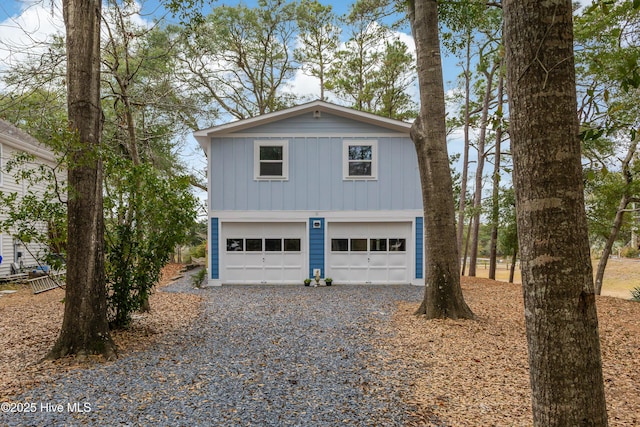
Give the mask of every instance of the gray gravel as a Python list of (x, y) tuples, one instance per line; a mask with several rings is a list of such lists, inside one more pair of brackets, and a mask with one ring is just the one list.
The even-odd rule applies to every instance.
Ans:
[[(421, 300), (423, 289), (409, 286), (337, 286), (316, 288), (300, 286), (231, 286), (199, 290), (191, 289), (188, 276), (164, 290), (172, 292), (197, 292), (207, 297), (204, 313), (190, 329), (166, 336), (152, 348), (122, 357), (114, 363), (91, 369), (66, 373), (55, 381), (13, 398), (13, 402), (30, 402), (34, 413), (0, 413), (0, 425), (17, 426), (211, 426), (404, 426), (410, 407), (401, 400), (408, 392), (409, 379), (400, 364), (385, 366), (380, 360), (386, 355), (371, 344), (391, 333), (387, 327), (396, 300)], [(49, 412), (57, 406), (62, 404), (62, 412)]]

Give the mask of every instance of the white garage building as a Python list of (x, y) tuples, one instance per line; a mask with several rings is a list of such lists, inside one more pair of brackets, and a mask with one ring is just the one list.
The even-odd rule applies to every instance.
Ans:
[(423, 284), (423, 214), (418, 167), (414, 146), (409, 137), (410, 124), (319, 101), (315, 101), (285, 110), (198, 131), (194, 135), (208, 156), (209, 262), (209, 285), (238, 284), (300, 284), (318, 268), (322, 277), (332, 277), (335, 284)]

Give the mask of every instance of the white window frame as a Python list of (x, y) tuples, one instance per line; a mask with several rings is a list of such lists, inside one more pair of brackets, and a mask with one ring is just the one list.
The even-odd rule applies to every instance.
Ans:
[(3, 155), (3, 144), (0, 143), (0, 187), (4, 185), (3, 178), (4, 173), (3, 170), (4, 166)]
[[(254, 140), (254, 180), (275, 180), (279, 181), (288, 180), (289, 172), (289, 152), (288, 150), (289, 140)], [(265, 146), (276, 147), (283, 147), (282, 172), (282, 176), (260, 176), (260, 147), (267, 147)]]
[[(343, 141), (343, 180), (378, 180), (378, 140), (364, 140), (350, 139)], [(349, 175), (349, 146), (372, 146), (371, 175), (364, 176), (362, 175)]]

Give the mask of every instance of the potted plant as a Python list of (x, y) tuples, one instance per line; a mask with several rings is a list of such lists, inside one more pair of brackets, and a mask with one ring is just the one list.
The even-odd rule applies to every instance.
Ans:
[(328, 277), (324, 279), (326, 286), (331, 286), (332, 284), (333, 279), (329, 277)]
[(311, 280), (310, 278), (305, 278), (304, 281), (304, 286), (310, 286)]

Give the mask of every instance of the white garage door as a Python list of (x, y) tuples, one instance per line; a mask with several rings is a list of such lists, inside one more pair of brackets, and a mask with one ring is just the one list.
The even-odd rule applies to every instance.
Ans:
[(394, 223), (328, 223), (328, 229), (329, 247), (327, 275), (333, 278), (336, 283), (406, 284), (410, 282), (411, 260), (411, 236), (412, 224), (408, 222)]
[(305, 270), (306, 231), (305, 223), (235, 223), (223, 222), (221, 229), (221, 281), (226, 284), (257, 284), (262, 283), (275, 284), (300, 283), (308, 275)]

